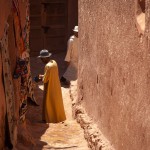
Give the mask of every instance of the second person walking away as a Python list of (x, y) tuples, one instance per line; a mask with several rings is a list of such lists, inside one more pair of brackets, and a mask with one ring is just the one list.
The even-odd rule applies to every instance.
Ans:
[(75, 26), (73, 30), (74, 34), (73, 37), (72, 35), (68, 41), (68, 45), (67, 52), (65, 59), (65, 60), (68, 64), (68, 67), (66, 71), (63, 76), (62, 76), (60, 80), (63, 84), (68, 85), (70, 84), (70, 81), (78, 79), (77, 78), (78, 62), (78, 26)]

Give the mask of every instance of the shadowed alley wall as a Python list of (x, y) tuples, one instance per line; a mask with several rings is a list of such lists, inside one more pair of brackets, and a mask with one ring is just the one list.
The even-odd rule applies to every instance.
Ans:
[(78, 81), (79, 99), (85, 107), (88, 114), (98, 125), (100, 129), (107, 139), (112, 143), (116, 150), (150, 150), (150, 99), (149, 72), (149, 65), (148, 59), (149, 52), (147, 48), (147, 40), (146, 34), (140, 38), (139, 33), (136, 27), (136, 19), (135, 15), (136, 3), (132, 0), (127, 1), (123, 0), (104, 1), (94, 0), (83, 0), (79, 2), (79, 37), (80, 41), (79, 52), (79, 70)]
[(68, 40), (69, 38), (73, 33), (72, 29), (73, 29), (75, 25), (78, 25), (78, 0), (68, 0)]
[[(4, 34), (4, 29), (7, 23), (9, 24), (8, 37), (8, 49), (10, 57), (10, 64), (11, 72), (12, 76), (13, 76), (16, 66), (16, 62), (18, 54), (17, 51), (18, 51), (16, 46), (15, 43), (14, 27), (14, 23), (12, 1), (8, 0), (0, 0), (0, 40), (3, 38)], [(6, 104), (4, 86), (4, 82), (2, 68), (1, 47), (0, 49), (0, 97), (1, 95), (0, 100), (0, 150), (4, 148), (6, 146), (4, 142), (5, 142), (5, 139), (7, 144), (8, 140), (8, 139), (6, 135), (5, 134), (5, 130), (9, 131), (8, 130), (6, 127), (5, 121), (6, 113)], [(14, 101), (15, 109), (15, 115), (14, 113), (15, 119), (19, 120), (19, 113), (20, 95), (20, 79), (13, 79), (14, 92), (15, 96), (15, 103)], [(21, 0), (23, 1), (19, 1), (19, 8), (20, 12), (21, 24), (22, 29), (23, 29), (26, 23), (26, 10), (27, 0), (25, 1)], [(14, 143), (16, 144), (17, 140), (18, 139), (14, 139)]]
[[(5, 121), (6, 109), (5, 96), (3, 83), (2, 76), (2, 64), (1, 51), (0, 54), (0, 97), (1, 95), (0, 100), (0, 149), (3, 149), (4, 145), (5, 137)], [(0, 40), (3, 37), (5, 24), (7, 20), (8, 16), (10, 12), (10, 8), (11, 4), (10, 2), (5, 0), (1, 0), (0, 3)], [(2, 6), (4, 7), (1, 7)]]
[(74, 26), (78, 24), (78, 0), (56, 0), (58, 1), (52, 0), (30, 0), (30, 15), (31, 25), (30, 40), (31, 56), (37, 56), (39, 53), (41, 49), (47, 49), (52, 52), (55, 53), (66, 51), (67, 46), (67, 42), (69, 38), (73, 33), (72, 30)]

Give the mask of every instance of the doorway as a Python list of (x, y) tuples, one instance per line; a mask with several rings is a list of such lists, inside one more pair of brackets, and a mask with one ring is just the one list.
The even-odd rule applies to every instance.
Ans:
[(76, 25), (78, 24), (78, 1), (74, 2), (74, 0), (30, 0), (30, 19), (31, 23), (30, 36), (30, 56), (37, 56), (39, 53), (41, 49), (48, 49), (50, 52), (55, 53), (66, 51), (67, 47), (67, 43), (68, 37), (72, 34), (70, 28), (72, 28)]

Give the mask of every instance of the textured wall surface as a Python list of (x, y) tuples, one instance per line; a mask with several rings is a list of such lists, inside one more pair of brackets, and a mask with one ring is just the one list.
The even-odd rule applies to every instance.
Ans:
[[(11, 9), (12, 8), (11, 1), (7, 0), (0, 0), (0, 41), (3, 36), (6, 22), (9, 24), (8, 39), (8, 47), (10, 58), (12, 74), (13, 75), (16, 65), (16, 59), (18, 54), (17, 53), (17, 49), (15, 43), (15, 38), (13, 24), (13, 17)], [(3, 84), (2, 75), (2, 67), (1, 52), (0, 54), (0, 150), (3, 149), (4, 145), (5, 135), (5, 119), (6, 111), (5, 96)], [(19, 118), (19, 103), (20, 97), (19, 92), (20, 82), (21, 81), (17, 80), (12, 81), (14, 82), (15, 100), (15, 104), (16, 109), (15, 116), (18, 120)], [(22, 29), (25, 25), (26, 17), (26, 1), (18, 1), (21, 3), (19, 3), (21, 19), (21, 23)]]
[(9, 0), (0, 0), (0, 39), (3, 37), (4, 29), (7, 19), (8, 15), (10, 14), (11, 6), (11, 1)]
[(111, 143), (112, 143), (116, 150), (150, 150), (150, 105), (149, 66), (148, 57), (149, 53), (147, 48), (146, 39), (146, 34), (141, 41), (136, 27), (135, 10), (136, 5), (134, 0), (115, 0), (111, 1), (107, 0), (106, 1), (92, 0), (79, 0), (79, 35), (80, 39), (79, 54), (79, 74), (78, 79), (79, 101), (81, 101), (89, 116), (93, 118), (102, 132)]
[[(15, 38), (13, 24), (13, 15), (10, 15), (7, 20), (9, 25), (8, 38), (9, 42), (8, 43), (8, 47), (9, 55), (11, 56), (10, 58), (11, 66), (11, 70), (12, 76), (13, 76), (16, 66), (17, 57), (18, 53), (17, 52), (17, 48), (15, 42)], [(20, 84), (20, 79), (13, 79), (14, 86), (15, 100), (15, 118), (18, 119), (19, 119), (19, 112), (20, 96), (20, 86), (21, 82)]]
[(75, 25), (78, 25), (78, 0), (68, 0), (68, 39), (73, 33), (72, 29), (73, 29)]
[(5, 122), (4, 119), (5, 121), (6, 109), (5, 98), (4, 94), (4, 90), (2, 78), (2, 63), (1, 52), (0, 55), (0, 149), (3, 149), (4, 145), (5, 135)]
[[(5, 122), (6, 108), (5, 99), (4, 90), (2, 76), (2, 66), (1, 51), (0, 53), (0, 149), (3, 149), (4, 148), (5, 132)], [(0, 0), (0, 41), (2, 37), (3, 37), (5, 24), (7, 20), (7, 18), (10, 12), (10, 1), (8, 0)]]

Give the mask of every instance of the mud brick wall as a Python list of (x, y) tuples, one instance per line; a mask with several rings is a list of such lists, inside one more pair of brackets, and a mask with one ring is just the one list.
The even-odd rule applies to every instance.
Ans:
[[(0, 3), (0, 40), (1, 40), (4, 34), (4, 29), (7, 21), (8, 25), (9, 23), (8, 38), (8, 49), (10, 57), (11, 66), (12, 74), (13, 75), (16, 65), (17, 53), (17, 49), (15, 43), (14, 31), (13, 24), (12, 5), (11, 1), (9, 0), (1, 0)], [(6, 108), (5, 97), (3, 81), (2, 76), (2, 66), (1, 51), (0, 53), (0, 149), (2, 149), (4, 148), (5, 132), (5, 122)], [(18, 120), (19, 118), (19, 103), (20, 97), (19, 93), (20, 81), (18, 80), (14, 80), (13, 83), (14, 83), (15, 97), (15, 104), (16, 110), (15, 115)], [(26, 21), (26, 1), (19, 1), (20, 14), (21, 18), (21, 23), (22, 29), (24, 28)]]
[[(118, 150), (146, 150), (150, 149), (150, 105), (149, 66), (149, 53), (146, 34), (140, 37), (136, 25), (136, 19), (135, 15), (136, 3), (132, 0), (112, 0), (114, 1), (107, 0), (103, 1), (95, 0), (83, 0), (79, 2), (79, 37), (80, 41), (79, 52), (79, 66), (78, 83), (79, 101), (81, 101), (89, 116), (94, 119), (95, 123), (97, 123), (99, 128), (106, 137), (113, 145)], [(148, 9), (149, 6), (145, 7)]]
[(2, 79), (2, 63), (1, 52), (0, 55), (0, 148), (1, 150), (4, 146), (5, 134), (5, 120), (4, 122), (5, 118), (6, 110), (6, 106), (4, 92), (4, 88), (2, 82), (3, 82)]
[[(4, 145), (5, 135), (5, 123), (6, 107), (5, 98), (4, 89), (2, 77), (2, 64), (1, 51), (0, 53), (0, 149), (3, 149)], [(10, 10), (11, 4), (9, 0), (1, 0), (0, 3), (0, 40), (3, 36), (5, 24), (7, 20), (8, 16), (10, 12)]]

